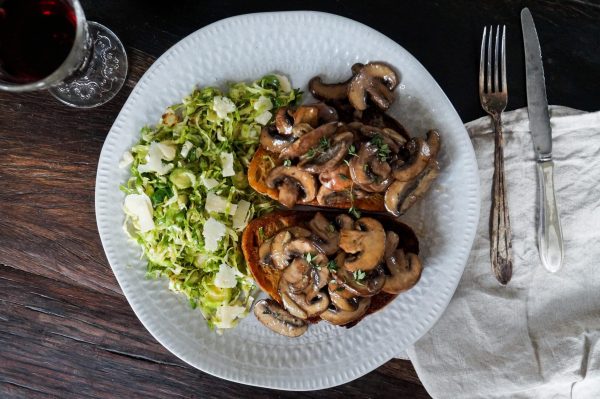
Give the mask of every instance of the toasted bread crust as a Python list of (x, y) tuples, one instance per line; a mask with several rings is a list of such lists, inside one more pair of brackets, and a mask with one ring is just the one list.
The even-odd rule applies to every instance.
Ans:
[[(270, 171), (277, 166), (281, 165), (282, 163), (277, 154), (268, 151), (260, 146), (255, 153), (248, 167), (248, 180), (251, 187), (259, 193), (278, 201), (278, 190), (274, 188), (269, 188), (266, 183), (266, 179)], [(362, 211), (385, 211), (384, 196), (380, 193), (370, 193), (366, 198), (356, 198), (353, 205), (351, 201), (342, 201), (329, 205), (322, 205), (318, 203), (316, 199), (301, 205), (324, 207), (336, 209), (348, 209), (353, 206)]]
[[(264, 241), (272, 237), (281, 229), (292, 226), (305, 226), (315, 213), (311, 212), (277, 211), (253, 220), (248, 225), (242, 234), (242, 250), (250, 271), (259, 287), (275, 300), (281, 304), (281, 298), (278, 292), (277, 287), (282, 271), (270, 266), (265, 266), (260, 263), (259, 248)], [(419, 254), (419, 245), (417, 237), (410, 227), (390, 216), (372, 216), (379, 220), (387, 231), (392, 230), (400, 236), (399, 246), (408, 252)], [(373, 297), (369, 308), (364, 316), (345, 326), (350, 327), (354, 325), (367, 315), (383, 308), (397, 296), (381, 292)], [(339, 213), (334, 211), (324, 214), (327, 218)], [(319, 320), (311, 320), (315, 322)]]

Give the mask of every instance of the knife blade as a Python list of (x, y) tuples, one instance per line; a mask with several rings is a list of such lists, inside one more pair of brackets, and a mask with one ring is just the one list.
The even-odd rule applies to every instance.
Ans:
[(536, 155), (539, 187), (538, 206), (539, 210), (538, 227), (538, 247), (542, 264), (549, 272), (556, 272), (561, 269), (564, 255), (562, 234), (559, 215), (554, 192), (552, 149), (552, 133), (549, 114), (540, 44), (532, 15), (528, 9), (524, 8), (521, 13), (521, 21), (525, 54), (526, 76), (526, 85), (529, 121), (529, 125)]
[(541, 53), (541, 49), (537, 33), (531, 13), (526, 7), (521, 11), (521, 22), (523, 31), (523, 35), (525, 54), (526, 76), (526, 86), (528, 105), (529, 123), (533, 138), (534, 147), (538, 159), (548, 160), (552, 158), (552, 137), (546, 92), (543, 63)]

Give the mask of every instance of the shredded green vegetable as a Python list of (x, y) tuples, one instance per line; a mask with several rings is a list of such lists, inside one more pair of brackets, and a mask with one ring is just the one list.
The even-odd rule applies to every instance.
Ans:
[(248, 186), (246, 170), (258, 144), (261, 127), (270, 121), (277, 107), (298, 103), (301, 93), (296, 89), (291, 91), (287, 78), (277, 75), (268, 75), (250, 84), (242, 83), (231, 84), (226, 94), (212, 87), (195, 90), (180, 103), (169, 107), (156, 126), (142, 128), (140, 141), (123, 158), (131, 162), (131, 178), (120, 188), (127, 194), (124, 205), (126, 215), (125, 228), (129, 235), (140, 244), (147, 262), (147, 276), (154, 278), (165, 276), (169, 278), (171, 289), (186, 295), (192, 307), (200, 309), (211, 328), (231, 328), (249, 312), (255, 287), (244, 260), (240, 245), (241, 232), (249, 219), (272, 210), (273, 202), (257, 193)]

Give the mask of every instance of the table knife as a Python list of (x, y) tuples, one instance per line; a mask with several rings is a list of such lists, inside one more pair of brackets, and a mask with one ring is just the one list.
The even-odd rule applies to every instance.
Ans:
[(559, 215), (554, 192), (552, 150), (552, 133), (549, 115), (540, 45), (532, 16), (528, 9), (524, 8), (521, 13), (521, 23), (523, 32), (526, 72), (526, 85), (529, 121), (529, 125), (532, 136), (536, 158), (539, 187), (538, 198), (538, 205), (539, 213), (537, 235), (539, 253), (543, 267), (550, 272), (557, 272), (562, 267), (563, 259), (563, 241)]

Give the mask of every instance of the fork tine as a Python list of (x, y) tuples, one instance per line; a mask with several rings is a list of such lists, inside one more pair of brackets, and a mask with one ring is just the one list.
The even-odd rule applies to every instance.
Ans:
[(494, 90), (495, 92), (499, 92), (501, 91), (499, 85), (499, 71), (500, 67), (499, 52), (499, 43), (500, 27), (498, 24), (496, 27), (496, 31), (494, 49), (494, 71), (493, 69), (494, 77)]
[(507, 89), (506, 68), (506, 42), (505, 38), (506, 34), (506, 27), (504, 24), (502, 32), (502, 47), (501, 51), (502, 73), (502, 91), (503, 93), (507, 93)]
[(484, 27), (482, 39), (481, 44), (480, 65), (479, 80), (479, 89), (481, 95), (485, 92), (484, 80), (485, 66), (485, 42), (487, 30), (487, 27)]
[(491, 68), (492, 50), (492, 43), (493, 29), (491, 25), (490, 27), (490, 31), (488, 36), (487, 53), (487, 76), (486, 83), (487, 91), (485, 92), (489, 93), (493, 91), (492, 88)]

